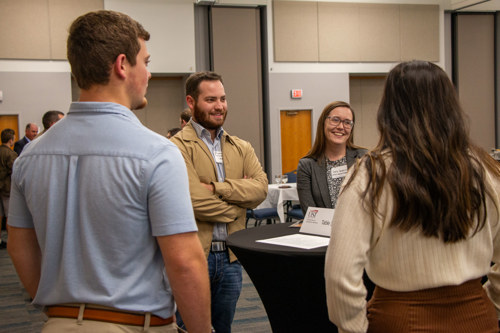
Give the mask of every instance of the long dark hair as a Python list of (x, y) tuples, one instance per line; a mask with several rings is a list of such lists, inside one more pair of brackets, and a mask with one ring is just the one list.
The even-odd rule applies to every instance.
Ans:
[[(467, 238), (472, 229), (474, 233), (483, 228), (487, 217), (486, 204), (486, 197), (492, 195), (485, 184), (485, 168), (491, 171), (495, 177), (500, 177), (500, 166), (485, 152), (470, 142), (465, 118), (454, 87), (444, 71), (435, 64), (421, 61), (399, 63), (388, 75), (377, 117), (378, 127), (381, 134), (380, 141), (374, 150), (367, 154), (363, 162), (368, 171), (369, 179), (364, 196), (372, 214), (377, 214), (377, 206), (386, 180), (390, 186), (394, 203), (390, 224), (405, 231), (415, 228), (420, 228), (426, 237), (440, 237), (445, 242), (456, 242)], [(392, 164), (385, 166), (386, 157), (392, 158)]]
[[(354, 124), (355, 122), (355, 115), (354, 111), (351, 107), (347, 102), (339, 101), (335, 101), (328, 104), (323, 110), (318, 120), (315, 140), (311, 149), (305, 157), (306, 158), (312, 158), (316, 160), (321, 162), (325, 152), (326, 148), (326, 140), (324, 126), (327, 117), (332, 110), (338, 107), (345, 107), (351, 110)], [(348, 148), (360, 148), (354, 144), (353, 139), (354, 129), (354, 125), (351, 129), (350, 135), (346, 143)]]

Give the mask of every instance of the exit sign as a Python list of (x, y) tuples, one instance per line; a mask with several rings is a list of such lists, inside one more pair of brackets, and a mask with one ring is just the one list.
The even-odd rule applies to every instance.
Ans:
[(302, 89), (292, 89), (291, 92), (291, 98), (294, 99), (298, 99), (302, 98)]

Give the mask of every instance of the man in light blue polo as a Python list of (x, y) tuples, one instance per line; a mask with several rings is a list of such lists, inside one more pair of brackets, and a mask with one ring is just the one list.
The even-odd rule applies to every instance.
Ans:
[(55, 124), (49, 131), (26, 147), (14, 167), (9, 218), (9, 239), (8, 250), (22, 282), (37, 306), (44, 306), (49, 318), (43, 332), (152, 332), (178, 332), (175, 320), (176, 303), (190, 332), (210, 332), (210, 298), (206, 262), (198, 237), (189, 192), (186, 168), (179, 150), (167, 139), (145, 128), (131, 110), (145, 106), (145, 95), (150, 74), (147, 68), (149, 57), (145, 42), (150, 34), (138, 23), (126, 15), (110, 11), (97, 11), (80, 16), (71, 26), (68, 41), (68, 58), (75, 78), (81, 90), (79, 102), (72, 103), (67, 116)]

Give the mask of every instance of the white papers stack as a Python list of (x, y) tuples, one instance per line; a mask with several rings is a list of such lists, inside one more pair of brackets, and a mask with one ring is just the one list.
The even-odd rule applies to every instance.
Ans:
[(261, 240), (257, 240), (257, 242), (277, 245), (284, 246), (300, 248), (305, 249), (311, 249), (320, 247), (327, 246), (329, 242), (329, 238), (309, 235), (302, 234), (298, 233), (300, 234), (296, 234), (278, 237), (267, 239)]

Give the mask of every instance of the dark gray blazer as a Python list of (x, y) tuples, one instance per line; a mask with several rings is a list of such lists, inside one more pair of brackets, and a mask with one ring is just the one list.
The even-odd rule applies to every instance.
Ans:
[[(326, 171), (326, 164), (322, 160), (320, 164), (316, 159), (310, 158), (301, 158), (299, 162), (297, 170), (297, 189), (301, 207), (304, 213), (305, 214), (309, 206), (325, 208), (332, 208), (330, 196), (328, 187)], [(356, 160), (363, 156), (368, 151), (365, 149), (351, 149), (347, 148), (346, 156), (348, 169), (354, 164)]]

